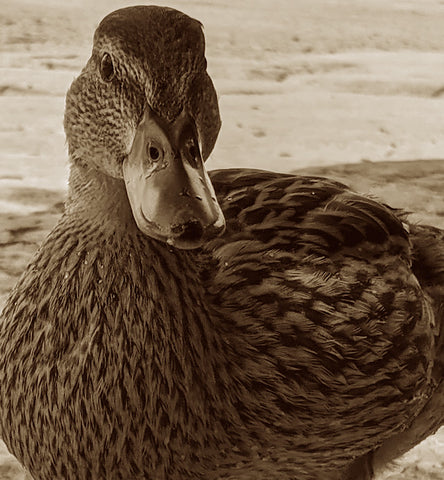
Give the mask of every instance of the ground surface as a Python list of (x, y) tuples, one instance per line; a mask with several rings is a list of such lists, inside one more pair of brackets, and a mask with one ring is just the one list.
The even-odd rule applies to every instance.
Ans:
[[(167, 2), (201, 20), (205, 27), (209, 68), (220, 96), (223, 127), (216, 149), (208, 163), (210, 168), (241, 166), (288, 171), (309, 168), (308, 172), (337, 177), (360, 191), (378, 196), (392, 205), (413, 211), (413, 219), (444, 227), (444, 160), (431, 160), (444, 158), (444, 49), (444, 1), (380, 0), (248, 0), (237, 2), (218, 0), (182, 1)], [(93, 30), (105, 13), (133, 2), (109, 0), (59, 2), (55, 0), (0, 0), (0, 234), (0, 309), (8, 292), (41, 240), (56, 221), (61, 211), (66, 187), (67, 162), (62, 128), (64, 95), (70, 83), (88, 58)], [(380, 477), (392, 480), (420, 480), (443, 479), (444, 433), (439, 432), (398, 462), (397, 470)], [(0, 444), (0, 480), (22, 480), (23, 472)]]

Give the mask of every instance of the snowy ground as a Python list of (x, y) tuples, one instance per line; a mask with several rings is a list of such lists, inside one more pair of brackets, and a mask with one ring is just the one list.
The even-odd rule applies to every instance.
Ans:
[[(286, 171), (315, 166), (320, 174), (337, 176), (362, 191), (375, 194), (394, 205), (418, 212), (414, 218), (444, 227), (444, 161), (424, 162), (425, 159), (444, 158), (444, 36), (444, 1), (434, 0), (352, 0), (247, 0), (236, 2), (225, 0), (175, 0), (167, 3), (201, 20), (205, 27), (209, 68), (220, 96), (223, 129), (209, 164), (210, 168), (245, 166)], [(0, 248), (0, 305), (39, 242), (58, 218), (66, 185), (66, 155), (62, 125), (65, 91), (88, 58), (93, 30), (106, 13), (134, 2), (111, 0), (74, 0), (62, 3), (56, 0), (0, 0)], [(409, 453), (398, 465), (399, 472), (380, 478), (420, 480), (443, 479), (444, 433), (440, 433)], [(23, 475), (9, 455), (0, 446), (0, 480), (20, 480)], [(341, 167), (328, 167), (337, 164), (355, 164)]]

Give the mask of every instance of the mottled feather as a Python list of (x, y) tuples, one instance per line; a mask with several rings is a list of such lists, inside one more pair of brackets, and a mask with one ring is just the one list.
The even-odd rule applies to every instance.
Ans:
[[(226, 232), (195, 250), (180, 250), (142, 234), (134, 221), (120, 170), (146, 103), (166, 122), (173, 121), (183, 109), (195, 122), (204, 158), (212, 151), (220, 125), (215, 91), (206, 70), (201, 24), (176, 10), (154, 7), (135, 7), (114, 12), (103, 20), (96, 32), (91, 59), (67, 94), (65, 122), (71, 164), (70, 187), (65, 213), (36, 254), (7, 301), (0, 323), (0, 434), (10, 450), (37, 480), (138, 479), (168, 480), (225, 479), (369, 480), (375, 469), (419, 442), (444, 422), (443, 344), (444, 278), (444, 232), (431, 227), (411, 225), (404, 214), (329, 179), (238, 169), (209, 173), (227, 222)], [(115, 76), (105, 82), (97, 72), (105, 51), (114, 62)]]

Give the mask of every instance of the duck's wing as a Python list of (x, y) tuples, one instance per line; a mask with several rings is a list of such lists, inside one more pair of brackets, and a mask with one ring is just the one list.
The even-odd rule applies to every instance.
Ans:
[(347, 445), (350, 455), (359, 456), (399, 431), (406, 429), (421, 410), (436, 387), (432, 374), (435, 358), (435, 312), (429, 295), (420, 283), (412, 266), (416, 256), (411, 237), (401, 215), (383, 204), (352, 192), (342, 184), (325, 179), (246, 170), (212, 171), (211, 178), (227, 221), (227, 234), (206, 246), (215, 260), (211, 286), (215, 304), (219, 305), (231, 322), (228, 326), (238, 333), (239, 362), (242, 363), (242, 341), (263, 360), (249, 375), (255, 380), (251, 390), (273, 392), (267, 412), (253, 412), (260, 417), (285, 411), (286, 429), (296, 428), (322, 441), (326, 451), (338, 444)]

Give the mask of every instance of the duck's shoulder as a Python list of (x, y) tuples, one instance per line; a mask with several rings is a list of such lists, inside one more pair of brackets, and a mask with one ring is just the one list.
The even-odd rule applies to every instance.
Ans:
[[(332, 193), (338, 191), (348, 190), (347, 186), (334, 180), (323, 177), (315, 176), (306, 176), (288, 173), (282, 173), (257, 169), (235, 168), (227, 169), (213, 170), (209, 172), (210, 177), (220, 201), (226, 200), (226, 197), (235, 192), (238, 193), (244, 192), (249, 194), (262, 192), (268, 194), (275, 192), (281, 192), (267, 199), (279, 200), (287, 193), (292, 193), (297, 191), (302, 194), (304, 193), (303, 187), (312, 187), (321, 186), (325, 189), (329, 189), (328, 193)], [(258, 201), (264, 200), (264, 197)]]
[(321, 177), (284, 174), (258, 170), (230, 169), (211, 172), (211, 178), (217, 195), (227, 221), (227, 232), (223, 239), (216, 241), (213, 245), (241, 240), (252, 240), (261, 242), (269, 248), (290, 249), (294, 252), (297, 248), (308, 247), (322, 255), (331, 255), (341, 249), (355, 248), (362, 243), (381, 244), (385, 242), (398, 245), (399, 253), (409, 252), (408, 235), (402, 220), (402, 214), (384, 204), (366, 196), (357, 194), (345, 185), (334, 180)]

